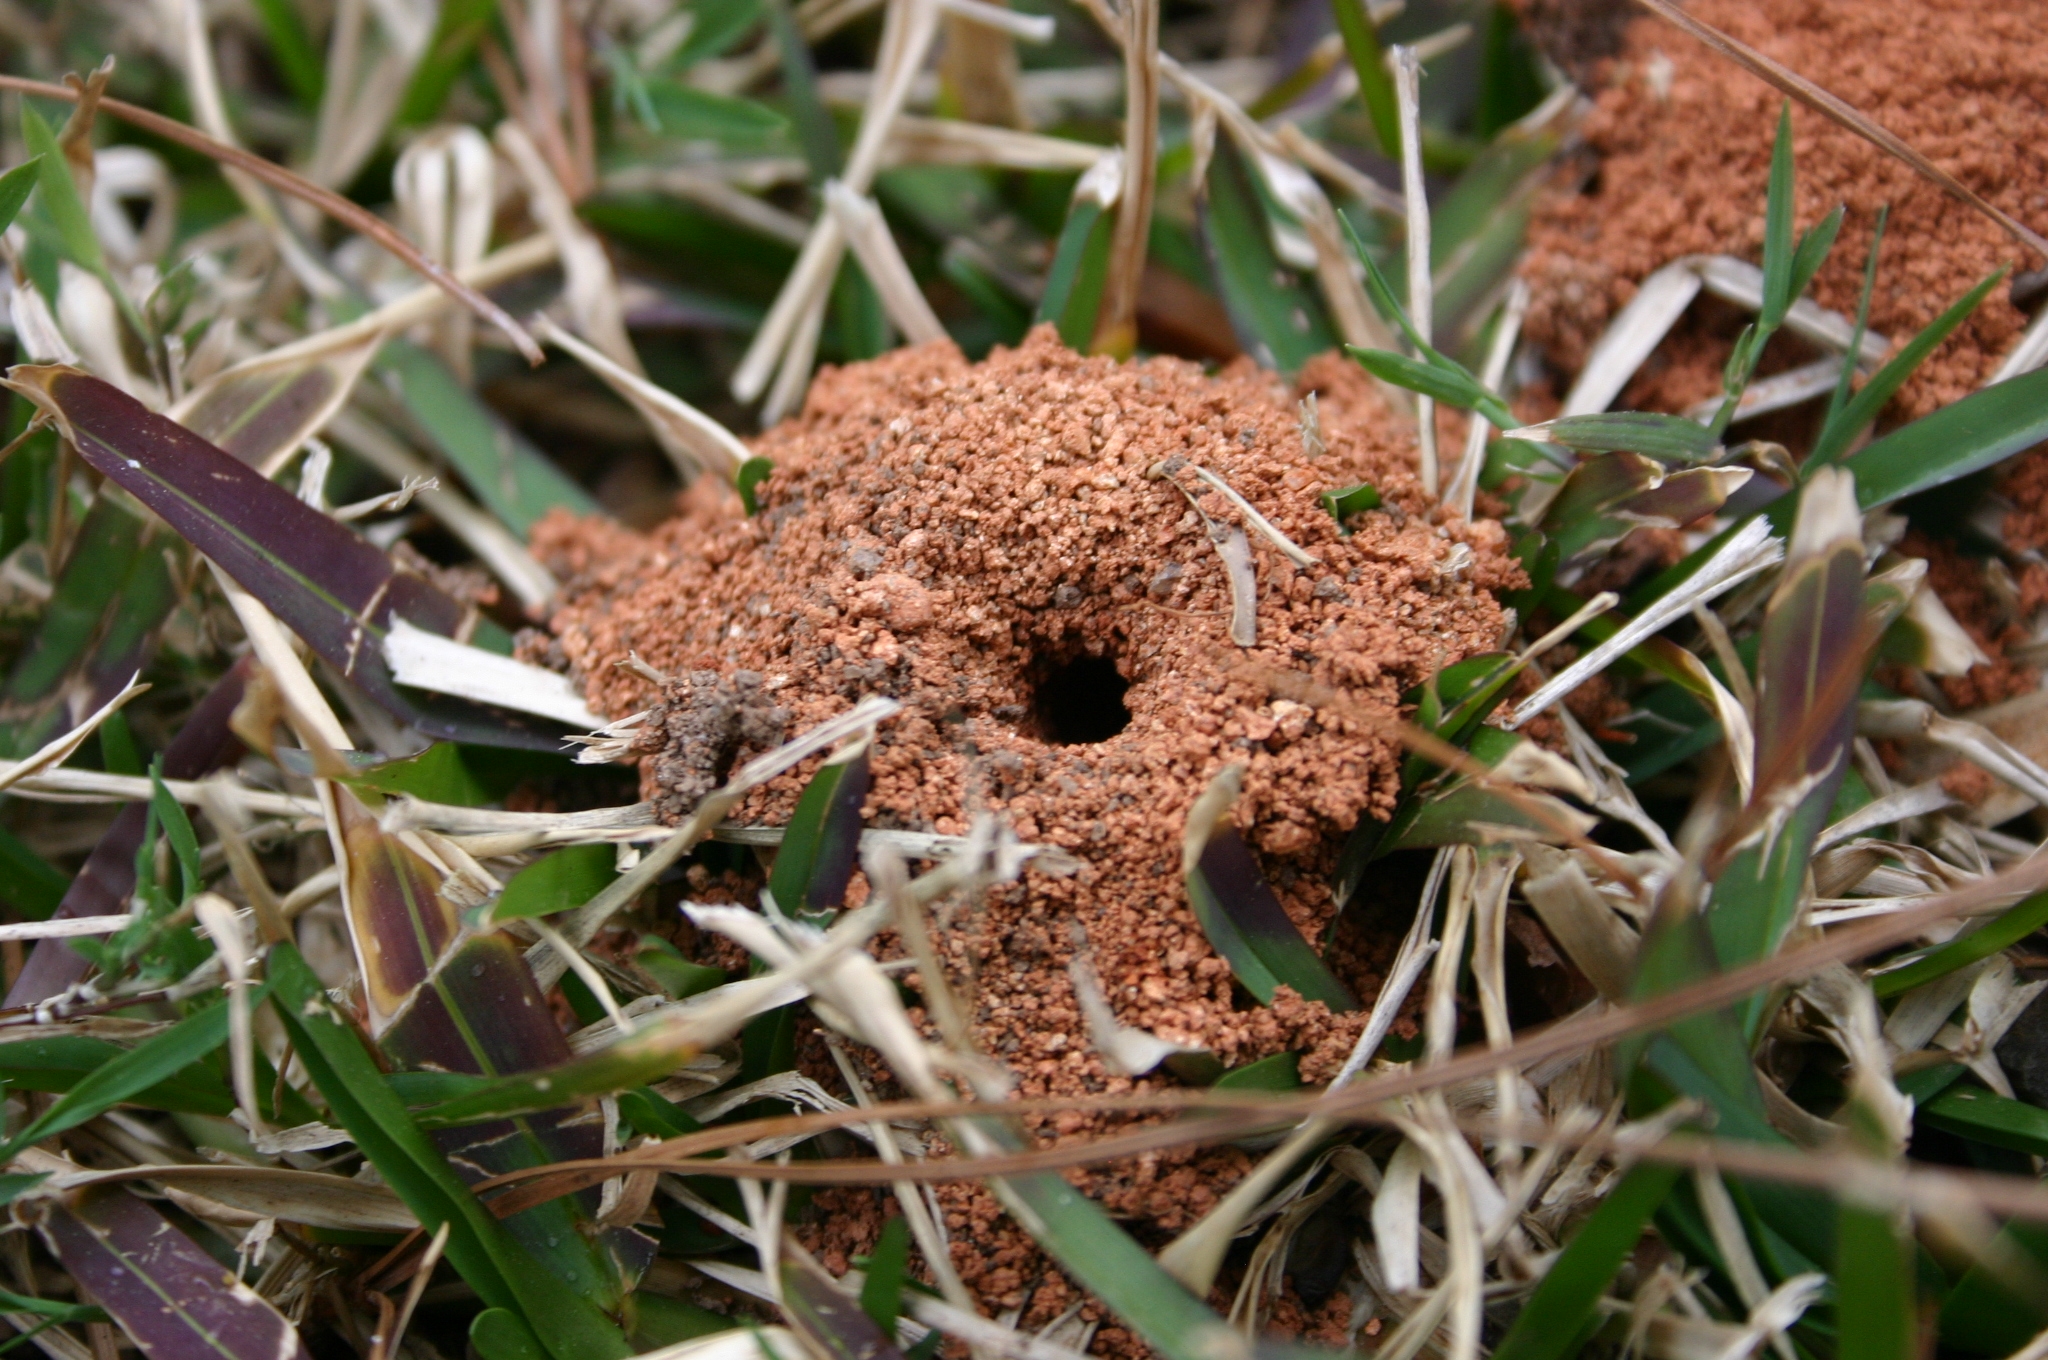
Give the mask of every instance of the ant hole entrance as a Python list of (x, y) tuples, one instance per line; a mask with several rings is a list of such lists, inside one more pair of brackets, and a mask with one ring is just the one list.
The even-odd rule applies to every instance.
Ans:
[(1119, 672), (1114, 657), (1083, 654), (1038, 662), (1034, 667), (1033, 717), (1038, 737), (1051, 744), (1074, 745), (1100, 743), (1126, 729), (1132, 716), (1124, 701), (1129, 682)]

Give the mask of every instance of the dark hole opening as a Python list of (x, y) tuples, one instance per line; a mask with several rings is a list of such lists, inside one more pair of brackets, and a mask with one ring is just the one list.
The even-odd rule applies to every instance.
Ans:
[(1124, 730), (1132, 717), (1123, 699), (1129, 685), (1111, 657), (1080, 655), (1054, 662), (1042, 672), (1035, 689), (1034, 704), (1036, 723), (1043, 740), (1055, 744), (1088, 744), (1104, 741)]

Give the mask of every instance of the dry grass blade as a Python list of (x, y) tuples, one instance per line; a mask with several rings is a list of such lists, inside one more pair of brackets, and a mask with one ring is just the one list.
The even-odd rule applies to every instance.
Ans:
[(1896, 158), (1951, 195), (1992, 220), (2020, 242), (2048, 261), (2048, 240), (1974, 192), (1870, 118), (1811, 81), (1729, 35), (1692, 16), (1670, 0), (1639, 0), (1645, 7), (1757, 76)]
[[(239, 170), (313, 206), (380, 245), (509, 337), (529, 363), (539, 364), (543, 357), (535, 340), (503, 309), (427, 256), (388, 223), (349, 200), (263, 158), (217, 140), (181, 122), (118, 99), (100, 99), (100, 109), (146, 131)], [(2, 74), (0, 89), (74, 103), (79, 95), (69, 88)]]

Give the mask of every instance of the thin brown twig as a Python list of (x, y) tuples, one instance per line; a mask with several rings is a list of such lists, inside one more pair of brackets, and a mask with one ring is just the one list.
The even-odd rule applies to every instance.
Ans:
[(1730, 35), (1690, 15), (1669, 0), (1639, 0), (1648, 9), (1763, 80), (1888, 153), (1954, 197), (1990, 218), (2020, 242), (2048, 260), (2048, 240), (2001, 210), (1931, 162), (1917, 150), (1842, 99)]
[[(545, 356), (533, 337), (502, 308), (429, 257), (389, 223), (346, 198), (260, 156), (218, 140), (189, 125), (125, 101), (108, 97), (99, 99), (98, 110), (240, 170), (282, 192), (306, 202), (372, 240), (508, 336), (528, 362), (539, 367)], [(81, 97), (78, 91), (62, 86), (10, 75), (0, 75), (0, 89), (73, 103)]]

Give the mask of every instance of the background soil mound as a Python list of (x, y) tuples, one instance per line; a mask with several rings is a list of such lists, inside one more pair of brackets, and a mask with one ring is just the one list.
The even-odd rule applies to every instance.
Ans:
[[(874, 748), (870, 825), (959, 834), (982, 809), (1002, 815), (1021, 837), (1064, 846), (1086, 865), (1068, 880), (1037, 876), (980, 926), (986, 956), (952, 941), (964, 977), (977, 974), (985, 1043), (1030, 1082), (1101, 1075), (1074, 1013), (1064, 968), (1080, 927), (1126, 1022), (1210, 1048), (1232, 1063), (1325, 1039), (1322, 1008), (1244, 1013), (1233, 1008), (1229, 970), (1204, 942), (1176, 881), (1185, 809), (1225, 762), (1249, 764), (1239, 813), (1291, 913), (1313, 939), (1330, 915), (1322, 874), (1338, 832), (1393, 805), (1396, 752), (1348, 719), (1278, 700), (1231, 671), (1245, 663), (1288, 669), (1383, 710), (1440, 665), (1498, 643), (1504, 615), (1487, 590), (1515, 577), (1495, 523), (1441, 527), (1423, 521), (1410, 437), (1350, 362), (1329, 357), (1303, 376), (1321, 391), (1327, 454), (1305, 455), (1292, 391), (1247, 364), (1214, 379), (1177, 360), (1121, 365), (1064, 350), (1048, 329), (976, 366), (942, 343), (821, 375), (802, 414), (755, 441), (776, 465), (755, 518), (701, 499), (649, 536), (561, 516), (543, 524), (535, 542), (568, 583), (552, 628), (596, 708), (615, 717), (657, 704), (642, 789), (672, 819), (747, 755), (877, 692), (906, 701)], [(1257, 533), (1258, 645), (1243, 652), (1228, 643), (1229, 595), (1221, 558), (1177, 479), (1220, 527), (1240, 525), (1241, 513), (1196, 477), (1196, 465), (1219, 476), (1321, 563), (1300, 571)], [(1340, 535), (1318, 493), (1371, 480), (1389, 502)], [(782, 821), (802, 781), (786, 778), (742, 810), (746, 820)], [(631, 652), (676, 678), (664, 692), (614, 664)], [(1146, 472), (1175, 454), (1189, 464), (1170, 480)]]
[[(1654, 17), (1631, 22), (1622, 55), (1602, 64), (1604, 86), (1584, 133), (1600, 164), (1583, 186), (1547, 197), (1538, 208), (1525, 272), (1535, 293), (1526, 331), (1564, 372), (1577, 371), (1593, 341), (1647, 273), (1687, 253), (1729, 253), (1754, 261), (1760, 252), (1769, 155), (1782, 95)], [(1805, 0), (1698, 0), (1691, 12), (1823, 85), (1900, 136), (1987, 199), (2029, 223), (2048, 218), (2048, 150), (2036, 135), (2048, 103), (2048, 35), (2034, 0), (1863, 0), (1841, 5)], [(1803, 108), (1794, 108), (1799, 224), (1808, 226), (1840, 202), (1850, 210), (1835, 252), (1812, 291), (1821, 305), (1853, 315), (1872, 226), (1882, 203), (1892, 206), (1872, 308), (1872, 328), (1901, 342), (2001, 263), (2025, 270), (2039, 265), (1995, 225), (1855, 136)], [(1985, 381), (2027, 322), (2001, 287), (1901, 390), (1900, 415), (1917, 418)], [(1718, 380), (1718, 360), (1697, 366), (1709, 390)]]

